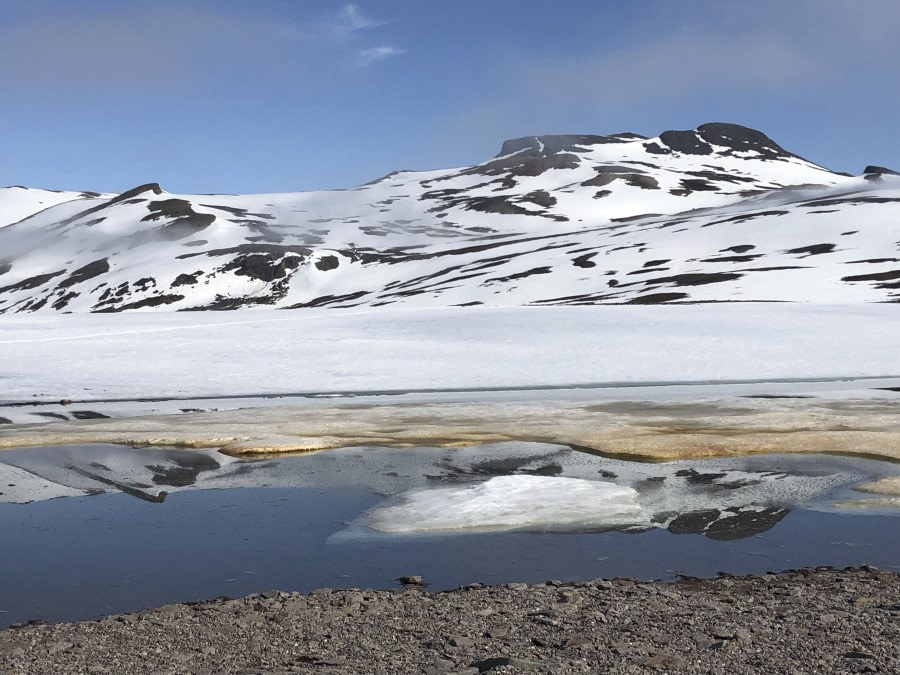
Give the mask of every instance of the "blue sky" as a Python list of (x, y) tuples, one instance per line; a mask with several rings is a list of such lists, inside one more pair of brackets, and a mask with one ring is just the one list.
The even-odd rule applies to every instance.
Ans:
[(0, 7), (0, 185), (119, 191), (154, 180), (171, 192), (262, 192), (350, 187), (397, 169), (423, 169), (470, 165), (494, 155), (505, 138), (548, 133), (610, 133), (629, 131), (650, 135), (712, 121), (735, 122), (758, 128), (792, 151), (837, 170), (859, 173), (867, 163), (900, 168), (900, 2), (893, 0), (550, 0), (362, 0), (352, 3), (311, 0), (4, 0)]

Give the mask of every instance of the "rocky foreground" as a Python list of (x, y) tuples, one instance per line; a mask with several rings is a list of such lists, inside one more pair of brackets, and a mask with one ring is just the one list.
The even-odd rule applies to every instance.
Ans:
[(839, 571), (825, 568), (758, 577), (723, 577), (712, 580), (687, 579), (671, 584), (597, 580), (582, 584), (473, 586), (441, 593), (428, 593), (411, 584), (399, 591), (319, 590), (306, 595), (273, 591), (241, 598), (161, 607), (150, 611), (70, 624), (22, 626), (0, 631), (0, 672), (5, 673), (411, 673), (638, 673), (651, 672), (720, 673), (900, 673), (900, 574), (867, 568)]

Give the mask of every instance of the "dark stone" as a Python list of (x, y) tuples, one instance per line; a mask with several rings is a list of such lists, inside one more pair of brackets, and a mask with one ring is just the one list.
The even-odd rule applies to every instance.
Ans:
[(452, 206), (463, 205), (468, 210), (476, 211), (486, 213), (491, 213), (507, 215), (537, 215), (532, 212), (511, 202), (509, 197), (503, 196), (494, 196), (490, 197), (472, 197), (459, 200), (455, 200)]
[(900, 172), (895, 171), (887, 168), (875, 165), (869, 165), (865, 167), (863, 174), (892, 175), (900, 175)]
[(896, 279), (900, 279), (900, 270), (895, 271), (890, 271), (875, 273), (842, 277), (841, 280), (846, 282), (865, 281), (884, 281)]
[(607, 185), (616, 180), (621, 180), (627, 184), (635, 187), (639, 187), (647, 189), (658, 189), (659, 185), (657, 179), (651, 176), (641, 173), (636, 173), (632, 170), (627, 170), (621, 173), (610, 172), (604, 169), (609, 167), (598, 167), (598, 172), (596, 176), (581, 183), (585, 187), (602, 187)]
[(154, 221), (163, 218), (173, 219), (169, 223), (154, 230), (153, 235), (168, 241), (180, 239), (190, 236), (206, 228), (215, 221), (215, 215), (198, 213), (193, 210), (191, 203), (186, 200), (173, 198), (171, 199), (149, 202), (148, 209), (151, 213), (144, 217), (141, 221)]
[(96, 313), (104, 313), (117, 312), (146, 307), (153, 307), (167, 304), (171, 304), (185, 299), (185, 296), (176, 294), (162, 294), (164, 295), (155, 296), (113, 307), (100, 308), (91, 310)]
[(406, 575), (397, 578), (397, 581), (403, 585), (410, 586), (422, 586), (426, 585), (422, 577), (418, 575)]
[(72, 416), (76, 419), (82, 420), (89, 419), (109, 419), (109, 416), (98, 412), (87, 410), (82, 410), (78, 411), (71, 411)]
[(53, 309), (60, 310), (67, 306), (70, 301), (78, 297), (80, 293), (74, 292), (70, 292), (56, 299), (52, 304)]
[(202, 271), (198, 271), (192, 274), (179, 274), (173, 282), (171, 287), (175, 287), (183, 285), (193, 285), (197, 283), (198, 277), (204, 273)]
[(727, 248), (719, 250), (721, 252), (733, 252), (738, 254), (745, 253), (756, 248), (755, 245), (744, 244), (746, 245), (737, 245)]
[(572, 260), (572, 264), (579, 267), (586, 268), (593, 268), (597, 264), (590, 259), (597, 255), (597, 252), (588, 253), (575, 258)]
[(679, 184), (683, 187), (670, 190), (670, 193), (677, 196), (685, 196), (693, 192), (700, 191), (717, 191), (719, 187), (703, 179), (681, 179)]
[(837, 245), (832, 243), (823, 243), (821, 244), (817, 244), (786, 250), (785, 253), (792, 254), (805, 254), (809, 256), (829, 253), (833, 252)]
[(109, 271), (110, 267), (107, 258), (101, 258), (79, 268), (71, 273), (69, 277), (58, 284), (58, 288), (67, 288), (78, 283), (97, 277)]
[(660, 277), (647, 280), (642, 283), (649, 285), (658, 285), (670, 283), (676, 286), (693, 286), (724, 282), (738, 279), (742, 277), (743, 273), (733, 272), (723, 272), (699, 273), (688, 273), (664, 277)]
[(272, 253), (252, 253), (254, 254), (239, 255), (223, 266), (220, 271), (232, 271), (239, 276), (245, 276), (265, 282), (269, 282), (286, 277), (289, 270), (294, 270), (303, 262), (304, 258), (298, 255), (287, 255)]
[(672, 150), (666, 147), (661, 146), (655, 142), (649, 142), (644, 144), (644, 147), (647, 152), (655, 154), (671, 154)]
[(312, 249), (306, 246), (298, 245), (283, 245), (263, 243), (247, 243), (232, 247), (199, 252), (182, 254), (175, 258), (180, 260), (192, 258), (200, 256), (217, 257), (223, 257), (238, 254), (269, 253), (279, 257), (289, 253), (295, 253), (301, 256), (307, 256), (312, 254)]
[(312, 307), (320, 307), (332, 305), (338, 305), (360, 299), (369, 294), (369, 291), (357, 291), (359, 292), (341, 295), (330, 295), (320, 296), (310, 301), (289, 306), (284, 309), (294, 309)]
[(753, 254), (747, 255), (724, 256), (716, 258), (712, 258), (702, 259), (702, 262), (717, 263), (739, 263), (750, 262), (764, 256), (762, 254)]
[(152, 480), (154, 484), (176, 487), (185, 487), (195, 484), (197, 477), (201, 472), (218, 469), (221, 465), (213, 458), (205, 454), (185, 452), (173, 452), (167, 457), (175, 466), (154, 465), (146, 467), (155, 472)]
[(673, 292), (668, 293), (657, 293), (640, 296), (631, 299), (625, 304), (661, 304), (685, 299), (689, 297), (688, 293)]
[(529, 193), (522, 197), (521, 201), (530, 202), (546, 208), (554, 206), (557, 202), (556, 198), (552, 196), (545, 190), (537, 190)]
[(552, 269), (549, 267), (539, 267), (528, 270), (503, 277), (493, 278), (485, 280), (484, 284), (491, 282), (495, 282), (502, 283), (522, 279), (530, 276), (544, 274), (548, 274), (552, 273)]
[(315, 264), (316, 268), (322, 271), (327, 271), (335, 269), (339, 266), (339, 260), (336, 256), (330, 255), (322, 256)]
[(26, 290), (36, 288), (46, 283), (52, 279), (60, 275), (65, 273), (65, 270), (59, 270), (59, 271), (43, 274), (33, 276), (16, 283), (0, 288), (0, 293), (11, 291)]
[(849, 651), (842, 654), (843, 658), (854, 659), (874, 659), (877, 657), (875, 655), (860, 651), (854, 650), (853, 651)]

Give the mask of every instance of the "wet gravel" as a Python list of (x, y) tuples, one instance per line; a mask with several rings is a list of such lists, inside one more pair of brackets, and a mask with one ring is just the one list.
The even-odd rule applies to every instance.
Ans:
[(710, 580), (686, 578), (674, 583), (647, 583), (626, 579), (569, 584), (552, 581), (538, 585), (473, 586), (431, 594), (412, 577), (396, 591), (322, 589), (306, 595), (273, 591), (240, 598), (165, 606), (149, 611), (69, 624), (17, 626), (0, 631), (0, 673), (313, 673), (342, 675), (350, 673), (722, 673), (900, 673), (900, 574), (865, 568), (841, 570), (822, 568), (755, 577), (722, 577)]

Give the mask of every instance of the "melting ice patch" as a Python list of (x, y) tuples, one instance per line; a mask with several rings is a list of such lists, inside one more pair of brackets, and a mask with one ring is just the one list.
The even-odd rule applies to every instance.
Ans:
[(369, 525), (376, 530), (391, 534), (410, 534), (455, 531), (492, 531), (535, 528), (576, 529), (626, 525), (644, 521), (642, 508), (636, 501), (637, 493), (634, 489), (612, 483), (571, 478), (524, 475), (497, 476), (479, 484), (462, 487), (411, 490), (400, 496), (400, 503), (377, 507), (369, 512)]

